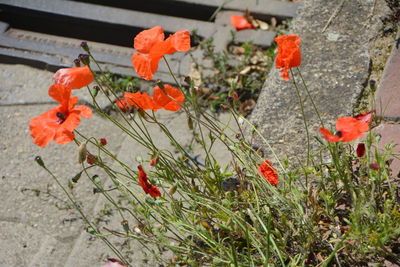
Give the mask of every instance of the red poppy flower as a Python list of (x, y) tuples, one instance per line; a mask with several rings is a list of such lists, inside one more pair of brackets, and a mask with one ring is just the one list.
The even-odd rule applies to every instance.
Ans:
[(162, 27), (158, 26), (141, 32), (134, 38), (134, 48), (139, 52), (132, 55), (132, 64), (139, 76), (147, 80), (150, 80), (158, 68), (158, 62), (165, 54), (172, 54), (176, 52), (184, 52), (190, 50), (190, 35), (188, 31), (184, 30), (179, 31), (164, 40), (164, 33)]
[(282, 35), (275, 38), (276, 43), (278, 44), (278, 54), (276, 58), (276, 68), (279, 69), (283, 68), (281, 71), (281, 76), (284, 80), (289, 81), (289, 76), (288, 69), (301, 65), (301, 55), (300, 48), (301, 38), (296, 35)]
[(115, 102), (117, 105), (121, 110), (121, 111), (126, 112), (130, 112), (132, 109), (132, 107), (130, 106), (125, 98), (120, 98), (115, 101)]
[(329, 132), (326, 128), (320, 128), (320, 132), (327, 141), (332, 142), (336, 142), (340, 141), (347, 142), (357, 139), (363, 135), (363, 133), (369, 130), (369, 125), (365, 121), (361, 120), (351, 117), (339, 117), (336, 122), (336, 128), (337, 130), (334, 135)]
[(185, 97), (181, 91), (167, 84), (164, 84), (164, 89), (159, 88), (158, 86), (154, 88), (153, 98), (154, 102), (154, 108), (156, 109), (160, 109), (162, 108), (171, 111), (177, 111), (181, 109), (181, 106), (184, 102)]
[(273, 185), (277, 185), (278, 183), (278, 175), (277, 171), (268, 160), (266, 160), (262, 163), (261, 163), (258, 169), (262, 175), (266, 178), (269, 183)]
[(128, 105), (132, 106), (136, 108), (140, 108), (144, 110), (154, 109), (154, 104), (153, 100), (147, 93), (143, 93), (139, 92), (133, 93), (125, 92), (124, 94), (124, 98), (125, 98), (128, 104)]
[(248, 20), (246, 17), (239, 15), (231, 15), (230, 18), (231, 23), (234, 28), (238, 31), (246, 29), (253, 29), (254, 27)]
[(81, 67), (67, 68), (60, 69), (54, 74), (53, 79), (53, 80), (55, 84), (59, 84), (71, 89), (79, 89), (90, 84), (94, 79), (93, 73), (87, 65)]
[(52, 140), (59, 144), (64, 144), (73, 141), (74, 135), (73, 131), (80, 123), (80, 117), (90, 118), (92, 114), (91, 110), (86, 106), (75, 106), (78, 101), (78, 97), (71, 97), (71, 89), (68, 88), (62, 85), (52, 85), (49, 89), (49, 95), (61, 104), (42, 114), (37, 117), (30, 120), (30, 134), (34, 139), (34, 143), (40, 147), (44, 147)]
[(148, 182), (147, 174), (144, 171), (142, 165), (138, 165), (138, 171), (139, 169), (138, 176), (139, 184), (146, 193), (146, 194), (150, 194), (151, 197), (155, 198), (161, 196), (161, 194), (159, 190), (156, 186), (152, 185)]

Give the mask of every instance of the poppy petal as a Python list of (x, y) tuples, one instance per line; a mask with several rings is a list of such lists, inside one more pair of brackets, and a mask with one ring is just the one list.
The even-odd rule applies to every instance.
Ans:
[(79, 89), (90, 84), (92, 81), (93, 83), (94, 78), (93, 74), (88, 65), (86, 65), (81, 67), (67, 68), (60, 69), (53, 75), (53, 80), (55, 84), (59, 84), (71, 89)]
[(60, 84), (55, 84), (51, 86), (50, 87), (48, 93), (51, 98), (52, 98), (61, 104), (61, 105), (66, 106), (71, 96), (71, 89)]
[(177, 111), (181, 109), (181, 106), (184, 102), (185, 97), (181, 91), (167, 84), (164, 84), (164, 90), (163, 90), (158, 87), (154, 88), (153, 98), (155, 106), (154, 108), (156, 109), (160, 109), (162, 108), (171, 111)]
[(352, 117), (339, 117), (336, 122), (336, 129), (341, 132), (342, 138), (341, 136), (341, 141), (343, 141), (347, 142), (352, 141), (362, 136), (363, 133), (369, 130), (369, 128), (368, 124), (362, 121), (356, 119)]
[(51, 122), (49, 119), (56, 116), (55, 115), (59, 110), (61, 106), (57, 106), (36, 117), (31, 119), (29, 127), (30, 127), (30, 134), (33, 138), (35, 144), (41, 147), (45, 147), (53, 138), (55, 134), (57, 126), (55, 122)]
[(357, 116), (355, 116), (355, 119), (362, 121), (369, 124), (371, 122), (373, 113), (375, 113), (375, 110), (372, 110), (366, 113), (363, 113)]
[(134, 47), (138, 52), (143, 53), (149, 53), (154, 44), (158, 42), (162, 42), (164, 39), (164, 32), (161, 26), (157, 26), (150, 29), (140, 32), (134, 39)]
[(151, 197), (155, 198), (161, 196), (161, 192), (159, 190), (156, 186), (152, 185), (148, 182), (147, 174), (144, 171), (142, 165), (138, 165), (138, 178), (139, 184), (145, 192), (146, 194), (150, 194)]
[(278, 54), (276, 58), (276, 63), (275, 67), (278, 69), (282, 69), (281, 71), (281, 75), (284, 80), (287, 81), (289, 80), (289, 76), (288, 69), (301, 65), (301, 53), (300, 48), (301, 38), (296, 35), (282, 35), (275, 38), (275, 40), (278, 45)]
[(120, 98), (116, 100), (116, 103), (119, 108), (124, 112), (130, 112), (131, 110), (131, 106), (130, 106), (125, 98)]
[(231, 15), (230, 20), (233, 27), (238, 31), (246, 29), (251, 29), (255, 27), (250, 23), (246, 17), (238, 15)]
[(261, 163), (258, 169), (259, 171), (268, 182), (273, 185), (277, 185), (278, 183), (278, 175), (277, 171), (273, 166), (268, 160), (266, 160), (262, 163)]
[(322, 127), (318, 130), (320, 130), (320, 132), (327, 141), (332, 142), (336, 142), (340, 141), (340, 137), (336, 136), (332, 134), (331, 133), (330, 131), (325, 128)]
[(84, 105), (80, 105), (82, 106), (76, 106), (74, 109), (74, 110), (79, 112), (79, 116), (86, 118), (91, 118), (92, 116), (92, 110), (88, 107)]
[(171, 45), (174, 49), (175, 51), (184, 52), (188, 51), (191, 47), (190, 42), (190, 33), (186, 30), (181, 30), (177, 32), (168, 37), (167, 41), (169, 39), (170, 39)]
[(75, 112), (71, 112), (66, 119), (58, 128), (64, 128), (71, 132), (77, 127), (79, 126), (80, 122), (80, 116), (79, 114)]
[(141, 77), (147, 80), (151, 80), (154, 73), (157, 71), (158, 67), (158, 62), (160, 58), (154, 57), (153, 56), (135, 53), (132, 57), (132, 64), (135, 70), (138, 74)]
[(74, 133), (65, 128), (61, 127), (60, 127), (58, 128), (57, 129), (54, 137), (54, 141), (59, 144), (65, 144), (73, 141), (74, 137)]

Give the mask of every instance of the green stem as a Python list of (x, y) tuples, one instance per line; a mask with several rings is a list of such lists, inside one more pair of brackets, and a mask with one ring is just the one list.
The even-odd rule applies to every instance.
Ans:
[(313, 98), (310, 93), (308, 87), (305, 82), (301, 73), (300, 69), (297, 66), (297, 69), (303, 84), (308, 95), (310, 100), (317, 115), (321, 124), (321, 126), (325, 128), (324, 125), (323, 120), (322, 120), (319, 112), (313, 99)]
[(301, 96), (300, 91), (297, 84), (292, 70), (290, 69), (291, 74), (293, 81), (294, 87), (295, 85), (297, 95), (299, 99), (303, 121), (305, 126), (307, 142), (307, 166), (309, 165), (310, 155), (310, 137), (307, 120), (305, 114), (304, 104), (302, 99)]

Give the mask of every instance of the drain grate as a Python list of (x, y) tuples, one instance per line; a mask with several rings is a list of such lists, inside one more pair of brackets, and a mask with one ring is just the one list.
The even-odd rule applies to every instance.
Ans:
[[(227, 17), (232, 11), (239, 12), (248, 9), (256, 18), (268, 20), (273, 17), (280, 21), (294, 16), (298, 5), (294, 3), (268, 0), (236, 0), (230, 1), (224, 5), (225, 0), (148, 0), (141, 2), (121, 0), (27, 0), (0, 0), (0, 62), (28, 64), (37, 67), (48, 69), (53, 71), (61, 67), (71, 66), (75, 56), (82, 52), (79, 46), (81, 40), (88, 41), (96, 58), (102, 63), (106, 63), (110, 71), (123, 74), (135, 75), (131, 65), (131, 56), (133, 52), (133, 36), (145, 29), (158, 25), (162, 25), (167, 35), (182, 29), (195, 30), (200, 38), (213, 38), (217, 50), (224, 50), (231, 40), (231, 26), (227, 24)], [(271, 31), (244, 30), (237, 33), (235, 37), (236, 42), (246, 42), (251, 40), (256, 45), (268, 46), (272, 43), (275, 33)], [(178, 75), (186, 75), (189, 69), (190, 57), (179, 55), (170, 57), (173, 71)], [(165, 65), (160, 64), (159, 72), (153, 78), (172, 82)], [(209, 20), (218, 9), (220, 11), (216, 19)]]

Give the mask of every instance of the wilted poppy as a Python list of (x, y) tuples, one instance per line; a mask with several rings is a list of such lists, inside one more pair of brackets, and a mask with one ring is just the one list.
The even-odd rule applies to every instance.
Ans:
[(321, 133), (326, 140), (330, 142), (336, 142), (340, 141), (347, 142), (357, 139), (363, 135), (363, 133), (369, 130), (369, 125), (365, 121), (361, 120), (351, 117), (339, 117), (336, 122), (336, 130), (335, 134), (331, 134), (330, 131), (325, 128), (321, 127), (320, 130)]
[(276, 66), (277, 70), (282, 68), (281, 72), (281, 76), (285, 81), (289, 81), (289, 72), (288, 74), (289, 69), (301, 65), (301, 55), (300, 48), (301, 38), (296, 35), (282, 35), (275, 38), (275, 40), (278, 45), (278, 54), (276, 58)]
[(73, 131), (80, 123), (80, 117), (90, 118), (92, 114), (91, 110), (86, 106), (75, 106), (78, 101), (78, 97), (71, 97), (71, 89), (68, 88), (59, 84), (50, 86), (49, 93), (50, 96), (61, 104), (42, 114), (37, 117), (30, 120), (30, 134), (34, 139), (34, 143), (40, 147), (44, 147), (52, 140), (59, 144), (64, 144), (73, 141), (74, 137)]
[(134, 48), (139, 52), (132, 55), (132, 63), (134, 68), (139, 75), (141, 77), (147, 80), (150, 80), (158, 68), (158, 62), (165, 54), (172, 54), (176, 52), (184, 52), (190, 50), (190, 35), (188, 31), (184, 30), (179, 31), (164, 40), (164, 33), (162, 27), (158, 26), (141, 32), (134, 38)]
[(230, 18), (231, 23), (234, 28), (238, 31), (246, 29), (251, 29), (255, 27), (250, 23), (246, 17), (239, 15), (231, 15)]
[(159, 109), (163, 108), (163, 109), (171, 111), (175, 111), (180, 110), (185, 98), (183, 94), (180, 90), (173, 87), (167, 84), (164, 84), (164, 89), (162, 89), (158, 86), (154, 88), (153, 99), (154, 103), (154, 107), (155, 109)]
[(81, 67), (67, 68), (60, 69), (54, 74), (53, 79), (54, 83), (57, 84), (62, 85), (70, 89), (79, 89), (90, 84), (94, 79), (93, 73), (87, 65)]
[(139, 184), (146, 193), (147, 194), (154, 198), (161, 196), (161, 194), (158, 188), (148, 182), (147, 174), (144, 171), (142, 165), (138, 165), (138, 176)]
[(268, 160), (266, 160), (262, 163), (261, 163), (258, 169), (262, 175), (266, 178), (269, 183), (273, 185), (277, 185), (278, 183), (278, 175), (277, 171)]
[(125, 92), (124, 94), (124, 98), (125, 98), (128, 104), (128, 105), (132, 106), (136, 108), (140, 108), (144, 110), (154, 109), (154, 104), (153, 100), (147, 93), (143, 93), (139, 92), (133, 93)]

